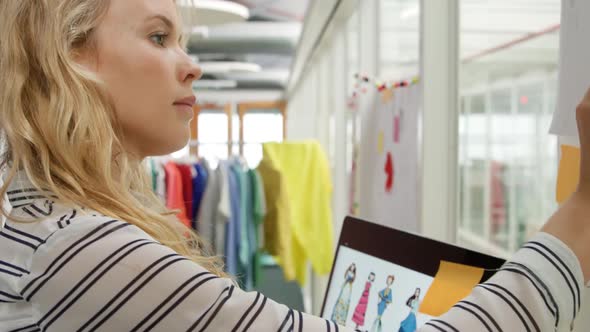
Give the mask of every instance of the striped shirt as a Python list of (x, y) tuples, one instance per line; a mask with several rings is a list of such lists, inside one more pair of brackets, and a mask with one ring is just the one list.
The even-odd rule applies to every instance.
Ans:
[[(323, 319), (292, 310), (256, 292), (249, 293), (236, 288), (230, 280), (218, 277), (153, 239), (136, 226), (83, 209), (66, 207), (53, 200), (50, 193), (43, 193), (22, 179), (11, 185), (8, 197), (12, 208), (11, 217), (35, 217), (43, 220), (32, 223), (17, 223), (9, 218), (0, 233), (0, 332), (69, 331), (352, 331)], [(456, 305), (446, 314), (421, 328), (419, 332), (494, 331), (569, 331), (580, 307), (583, 276), (578, 260), (571, 251), (557, 239), (547, 234), (541, 234), (524, 246), (489, 282), (475, 288), (470, 296)]]

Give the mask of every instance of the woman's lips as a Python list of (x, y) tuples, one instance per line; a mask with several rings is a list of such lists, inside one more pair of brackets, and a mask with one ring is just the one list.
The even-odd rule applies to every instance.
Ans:
[(196, 103), (196, 97), (194, 96), (189, 96), (191, 97), (186, 97), (178, 100), (174, 102), (174, 105), (185, 105), (191, 107), (193, 107)]

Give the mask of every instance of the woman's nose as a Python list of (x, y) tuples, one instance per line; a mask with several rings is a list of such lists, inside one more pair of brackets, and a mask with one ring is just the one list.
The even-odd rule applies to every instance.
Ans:
[(201, 68), (198, 63), (195, 62), (192, 58), (187, 55), (185, 55), (185, 60), (184, 70), (182, 70), (182, 75), (181, 79), (182, 81), (187, 83), (191, 83), (194, 81), (198, 80), (202, 77), (203, 73)]

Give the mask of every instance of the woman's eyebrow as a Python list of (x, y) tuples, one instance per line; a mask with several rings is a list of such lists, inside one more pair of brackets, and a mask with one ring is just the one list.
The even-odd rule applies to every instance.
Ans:
[(158, 15), (154, 15), (147, 18), (146, 21), (157, 20), (159, 20), (163, 22), (167, 27), (171, 29), (175, 29), (175, 25), (172, 20), (165, 16), (161, 14), (156, 14)]

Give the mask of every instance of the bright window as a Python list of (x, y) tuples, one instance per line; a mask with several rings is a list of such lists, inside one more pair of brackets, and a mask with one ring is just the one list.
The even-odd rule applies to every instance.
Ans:
[(560, 0), (529, 1), (497, 0), (493, 1), (461, 0), (461, 58), (459, 137), (459, 240), (462, 244), (474, 246), (481, 250), (487, 248), (498, 254), (512, 253), (535, 232), (556, 208), (554, 195), (558, 158), (557, 139), (548, 133), (554, 107), (557, 85), (556, 76), (558, 61), (560, 6)]

